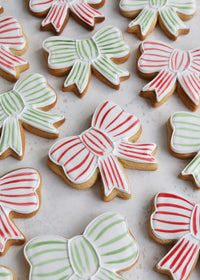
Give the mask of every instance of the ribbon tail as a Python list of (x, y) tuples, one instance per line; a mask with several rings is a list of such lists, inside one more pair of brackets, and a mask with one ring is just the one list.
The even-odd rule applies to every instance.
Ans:
[(3, 253), (5, 249), (6, 242), (11, 239), (18, 240), (24, 240), (24, 237), (10, 219), (8, 214), (3, 207), (0, 206), (0, 253)]
[[(78, 61), (77, 61), (72, 68), (64, 84), (64, 90), (69, 91), (74, 91), (79, 94), (79, 95), (84, 94), (85, 90), (86, 90), (89, 83), (90, 76), (91, 74), (90, 65), (88, 62)], [(75, 84), (75, 89), (73, 89), (73, 87)]]
[(42, 22), (42, 26), (44, 29), (46, 25), (52, 24), (52, 25), (55, 29), (57, 33), (61, 32), (63, 26), (66, 21), (67, 18), (69, 13), (69, 8), (68, 4), (60, 1), (60, 2), (57, 1), (56, 3), (55, 1), (45, 19)]
[(94, 27), (96, 19), (98, 19), (98, 23), (99, 22), (104, 20), (104, 15), (95, 9), (89, 6), (86, 2), (87, 1), (78, 1), (78, 3), (71, 3), (70, 5), (70, 9), (74, 15), (80, 19), (84, 23), (90, 27)]
[(5, 121), (4, 119), (3, 126), (0, 141), (0, 156), (8, 149), (10, 149), (14, 151), (18, 156), (22, 156), (23, 154), (23, 148), (21, 135), (20, 126), (18, 120), (14, 118), (7, 118)]
[(109, 200), (108, 196), (111, 194), (114, 189), (116, 189), (118, 193), (116, 194), (119, 196), (123, 196), (123, 194), (127, 194), (131, 196), (131, 192), (128, 181), (125, 174), (116, 158), (110, 154), (106, 157), (102, 158), (100, 158), (98, 163), (103, 183), (104, 189), (104, 196), (108, 198), (108, 200)]
[(93, 62), (93, 68), (94, 72), (98, 72), (98, 74), (102, 75), (102, 78), (107, 80), (113, 88), (118, 88), (120, 83), (121, 79), (128, 79), (130, 75), (128, 71), (122, 67), (119, 66), (112, 62), (106, 55), (102, 55)]
[(154, 167), (157, 167), (157, 164), (156, 160), (153, 156), (153, 153), (154, 155), (156, 149), (156, 145), (152, 143), (150, 144), (134, 144), (130, 142), (126, 141), (120, 141), (116, 148), (115, 155), (120, 158), (120, 161), (125, 161), (124, 164), (128, 166), (129, 166), (129, 163), (128, 165), (127, 161), (130, 162), (130, 167), (131, 166), (135, 163), (137, 168), (137, 163), (145, 164), (155, 164), (156, 166)]
[(181, 87), (185, 93), (194, 104), (195, 107), (195, 105), (197, 106), (199, 105), (200, 97), (200, 80), (199, 76), (195, 73), (189, 72), (184, 72), (186, 73), (182, 73), (178, 78), (178, 81)]
[(168, 36), (173, 38), (171, 39), (175, 39), (179, 34), (179, 30), (182, 30), (182, 33), (188, 33), (188, 28), (185, 24), (179, 17), (177, 14), (176, 10), (173, 7), (167, 6), (166, 7), (160, 10), (159, 15), (160, 16), (159, 20), (161, 20), (164, 26), (170, 34), (170, 36)]
[(196, 156), (194, 158), (185, 168), (181, 173), (181, 177), (182, 176), (186, 178), (190, 179), (191, 175), (192, 176), (195, 182), (195, 184), (199, 189), (200, 187), (200, 152), (198, 152)]
[(100, 280), (98, 279), (105, 280), (111, 280), (109, 279), (116, 280), (124, 280), (124, 278), (123, 278), (119, 275), (109, 270), (102, 268), (101, 267), (97, 274), (96, 273), (93, 279), (94, 280)]
[(51, 135), (57, 137), (58, 133), (56, 126), (60, 125), (64, 120), (64, 118), (62, 115), (49, 113), (32, 107), (28, 107), (24, 109), (22, 114), (20, 115), (20, 119), (23, 123), (23, 125), (28, 131), (32, 131), (33, 127), (48, 134), (53, 134)]
[(128, 30), (128, 32), (135, 32), (136, 29), (139, 25), (142, 36), (143, 40), (144, 39), (148, 32), (150, 27), (153, 27), (156, 23), (155, 17), (156, 18), (157, 17), (157, 13), (156, 9), (153, 9), (145, 7), (135, 19), (129, 23)]
[(21, 72), (26, 70), (28, 67), (28, 62), (22, 58), (11, 53), (8, 49), (3, 46), (1, 46), (0, 49), (0, 69), (1, 69), (5, 72), (17, 78), (18, 78), (17, 75), (16, 67), (21, 67), (20, 70)]
[(192, 268), (195, 264), (197, 260), (199, 253), (199, 241), (191, 236), (192, 235), (185, 235), (187, 236), (182, 237), (176, 244), (169, 252), (158, 264), (156, 268), (161, 271), (166, 273), (166, 274), (170, 273), (172, 275), (173, 279), (180, 280), (186, 280), (188, 277), (190, 273)]
[(151, 98), (151, 92), (154, 92), (156, 97), (156, 103), (162, 102), (161, 101), (170, 93), (172, 94), (175, 88), (176, 84), (176, 76), (174, 73), (170, 72), (167, 70), (162, 70), (153, 80), (144, 87), (141, 93), (142, 96)]

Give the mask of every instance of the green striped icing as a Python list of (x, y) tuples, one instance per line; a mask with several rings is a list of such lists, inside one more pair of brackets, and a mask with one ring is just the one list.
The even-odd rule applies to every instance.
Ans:
[(196, 156), (194, 158), (186, 167), (182, 172), (181, 174), (184, 175), (182, 176), (192, 175), (195, 181), (196, 186), (199, 188), (200, 188), (200, 152), (198, 152)]
[(105, 213), (94, 220), (90, 223), (84, 232), (83, 235), (77, 236), (67, 241), (63, 238), (56, 236), (48, 236), (38, 237), (32, 240), (25, 246), (24, 253), (27, 260), (31, 267), (30, 274), (30, 280), (38, 280), (44, 277), (51, 277), (51, 280), (63, 279), (76, 280), (85, 280), (92, 279), (96, 280), (100, 279), (107, 280), (116, 280), (123, 279), (116, 272), (127, 268), (131, 266), (137, 261), (138, 255), (138, 250), (136, 242), (130, 233), (125, 219), (121, 216), (115, 213)]
[(56, 101), (56, 95), (52, 88), (48, 85), (46, 79), (42, 76), (38, 74), (31, 74), (26, 77), (18, 81), (15, 85), (12, 91), (4, 93), (0, 96), (0, 125), (2, 128), (0, 139), (0, 155), (4, 153), (8, 149), (12, 149), (17, 155), (22, 156), (23, 152), (21, 134), (22, 126), (30, 130), (33, 127), (41, 131), (57, 135), (57, 130), (54, 124), (62, 120), (64, 117), (58, 114), (53, 114), (45, 112), (40, 108), (45, 108), (55, 103)]
[(0, 280), (13, 280), (13, 275), (10, 269), (6, 267), (0, 265)]
[(196, 12), (196, 7), (195, 0), (182, 0), (184, 1), (176, 0), (149, 0), (145, 1), (141, 0), (120, 0), (120, 9), (125, 12), (133, 12), (141, 10), (138, 16), (129, 24), (130, 32), (137, 32), (132, 27), (136, 26), (140, 26), (142, 36), (145, 36), (151, 28), (153, 21), (158, 13), (161, 20), (167, 30), (174, 36), (178, 36), (178, 30), (183, 29), (187, 29), (187, 27), (177, 14), (178, 13), (185, 15), (192, 15)]
[(89, 82), (91, 71), (91, 66), (96, 74), (98, 72), (113, 85), (119, 85), (121, 77), (128, 77), (130, 72), (112, 62), (110, 58), (121, 58), (125, 57), (129, 54), (130, 50), (128, 46), (124, 41), (121, 32), (116, 28), (112, 26), (108, 26), (103, 28), (91, 38), (86, 40), (75, 40), (73, 41), (66, 38), (57, 39), (56, 37), (51, 37), (43, 42), (44, 51), (49, 53), (48, 60), (48, 64), (49, 68), (54, 69), (70, 70), (69, 74), (64, 83), (64, 88), (76, 91), (70, 86), (75, 85), (79, 93), (83, 94), (87, 87)]

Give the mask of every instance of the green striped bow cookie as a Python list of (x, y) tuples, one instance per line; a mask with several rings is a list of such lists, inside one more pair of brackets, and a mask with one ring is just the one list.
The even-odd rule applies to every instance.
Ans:
[(35, 74), (30, 74), (26, 77), (19, 80), (11, 91), (4, 93), (0, 95), (0, 126), (1, 130), (0, 141), (0, 160), (10, 155), (12, 155), (20, 159), (23, 159), (24, 149), (24, 135), (23, 128), (24, 128), (33, 133), (49, 138), (57, 138), (58, 136), (57, 126), (64, 122), (64, 117), (58, 114), (51, 114), (42, 110), (49, 110), (56, 102), (57, 97), (55, 92), (48, 84), (45, 78), (39, 74), (33, 73)]
[(181, 172), (180, 177), (184, 179), (192, 180), (197, 188), (200, 189), (200, 116), (197, 114), (186, 112), (177, 112), (172, 115), (170, 119), (168, 124), (170, 136), (170, 149), (173, 155), (182, 158), (193, 158), (191, 162), (187, 165), (183, 171)]
[(30, 280), (37, 280), (44, 279), (59, 280), (61, 279), (66, 280), (124, 280), (117, 272), (129, 268), (135, 264), (138, 258), (138, 248), (135, 240), (129, 231), (126, 221), (121, 215), (114, 213), (106, 213), (99, 216), (89, 224), (83, 234), (68, 240), (58, 236), (46, 236), (36, 237), (26, 244), (24, 251), (25, 257), (30, 267)]
[(0, 265), (0, 280), (14, 280), (15, 278), (11, 270), (8, 268), (4, 266)]
[(43, 46), (44, 51), (47, 58), (48, 67), (51, 73), (58, 76), (69, 74), (63, 85), (63, 91), (73, 91), (80, 97), (82, 97), (86, 91), (90, 81), (91, 71), (93, 71), (95, 75), (112, 87), (119, 90), (120, 81), (129, 78), (130, 75), (128, 71), (113, 62), (121, 63), (128, 59), (130, 49), (123, 39), (122, 33), (118, 28), (111, 26), (107, 26), (98, 31), (96, 34), (89, 39), (85, 40), (75, 40), (62, 37), (51, 37), (44, 41)]

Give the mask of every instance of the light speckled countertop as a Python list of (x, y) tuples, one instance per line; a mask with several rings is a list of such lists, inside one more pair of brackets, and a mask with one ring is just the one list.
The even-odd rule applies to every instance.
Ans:
[[(134, 113), (140, 118), (143, 128), (143, 132), (138, 142), (155, 142), (158, 146), (157, 157), (160, 169), (151, 172), (130, 170), (126, 169), (130, 181), (133, 194), (132, 198), (127, 201), (117, 198), (109, 203), (104, 203), (101, 199), (101, 185), (100, 180), (90, 189), (83, 191), (73, 189), (65, 184), (63, 180), (52, 172), (47, 165), (47, 156), (49, 148), (57, 140), (50, 140), (36, 136), (26, 131), (26, 146), (24, 158), (22, 162), (10, 157), (0, 162), (1, 175), (13, 169), (30, 166), (38, 169), (42, 176), (42, 203), (41, 208), (37, 215), (30, 219), (15, 219), (16, 223), (28, 240), (38, 235), (45, 234), (58, 234), (68, 238), (81, 233), (89, 222), (98, 215), (106, 211), (116, 211), (126, 216), (130, 227), (140, 247), (140, 258), (135, 267), (123, 273), (124, 278), (131, 279), (149, 280), (168, 279), (168, 277), (154, 272), (153, 267), (168, 251), (170, 246), (160, 245), (150, 240), (148, 232), (148, 222), (151, 211), (152, 198), (159, 191), (173, 191), (186, 196), (192, 201), (200, 203), (200, 191), (196, 190), (191, 182), (184, 181), (178, 178), (179, 173), (189, 161), (172, 157), (168, 150), (166, 122), (172, 113), (179, 110), (189, 111), (183, 104), (175, 92), (164, 105), (156, 109), (152, 107), (149, 101), (139, 96), (140, 91), (146, 81), (139, 78), (136, 72), (136, 61), (137, 49), (140, 41), (134, 34), (127, 34), (126, 30), (129, 20), (119, 14), (119, 0), (106, 0), (106, 5), (100, 10), (106, 15), (106, 20), (102, 24), (97, 24), (95, 30), (91, 33), (82, 27), (70, 17), (68, 24), (61, 35), (75, 38), (88, 38), (103, 26), (112, 24), (123, 30), (124, 36), (131, 48), (131, 54), (129, 60), (124, 65), (131, 73), (130, 79), (121, 83), (121, 88), (118, 92), (106, 86), (93, 75), (88, 91), (83, 99), (79, 99), (72, 93), (65, 93), (60, 90), (65, 77), (57, 78), (49, 74), (46, 65), (41, 46), (44, 39), (52, 35), (52, 32), (43, 32), (39, 30), (41, 19), (31, 15), (27, 9), (26, 0), (1, 0), (4, 10), (4, 16), (13, 16), (20, 20), (23, 26), (29, 42), (28, 51), (22, 56), (30, 62), (30, 69), (21, 74), (21, 78), (32, 72), (37, 72), (43, 74), (57, 91), (58, 99), (57, 105), (50, 111), (64, 114), (66, 121), (59, 129), (61, 137), (74, 135), (78, 134), (89, 127), (90, 118), (98, 104), (108, 99), (117, 103), (130, 113)], [(154, 31), (147, 39), (152, 40), (161, 40), (173, 46), (187, 50), (200, 46), (199, 28), (200, 24), (200, 1), (197, 0), (198, 11), (195, 17), (187, 22), (191, 30), (189, 34), (181, 36), (176, 42), (171, 42), (157, 26)], [(28, 271), (23, 258), (23, 246), (12, 246), (4, 257), (0, 257), (0, 264), (8, 266), (13, 270), (17, 279), (23, 280), (28, 279)], [(10, 90), (14, 85), (0, 77), (0, 93)], [(193, 280), (199, 279), (200, 271), (200, 261), (189, 278)]]

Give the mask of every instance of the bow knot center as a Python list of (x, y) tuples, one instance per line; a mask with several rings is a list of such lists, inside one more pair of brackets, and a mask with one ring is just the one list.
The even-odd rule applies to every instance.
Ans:
[(169, 62), (169, 66), (172, 71), (177, 72), (181, 72), (186, 71), (190, 64), (190, 57), (189, 52), (184, 51), (176, 49), (175, 48), (171, 54)]
[(200, 240), (200, 204), (196, 204), (194, 207), (192, 214), (191, 221), (191, 232), (194, 237)]
[(149, 0), (149, 5), (153, 8), (160, 8), (164, 7), (167, 3), (167, 0)]
[(77, 236), (75, 237), (69, 241), (69, 254), (70, 262), (72, 265), (74, 271), (77, 276), (84, 280), (89, 280), (97, 271), (99, 267), (99, 259), (96, 251), (92, 244), (83, 236)]
[(87, 40), (77, 40), (76, 45), (78, 55), (81, 60), (88, 61), (93, 60), (97, 58), (99, 54), (98, 52), (98, 48), (94, 40), (93, 39), (89, 39)]
[(94, 154), (97, 156), (104, 156), (110, 154), (113, 150), (113, 145), (110, 139), (102, 132), (101, 131), (94, 128), (91, 128), (85, 132), (80, 136), (81, 140), (86, 147)]
[(0, 103), (7, 115), (11, 116), (15, 116), (20, 114), (24, 108), (24, 104), (22, 99), (15, 91), (12, 91), (5, 93), (0, 96)]

